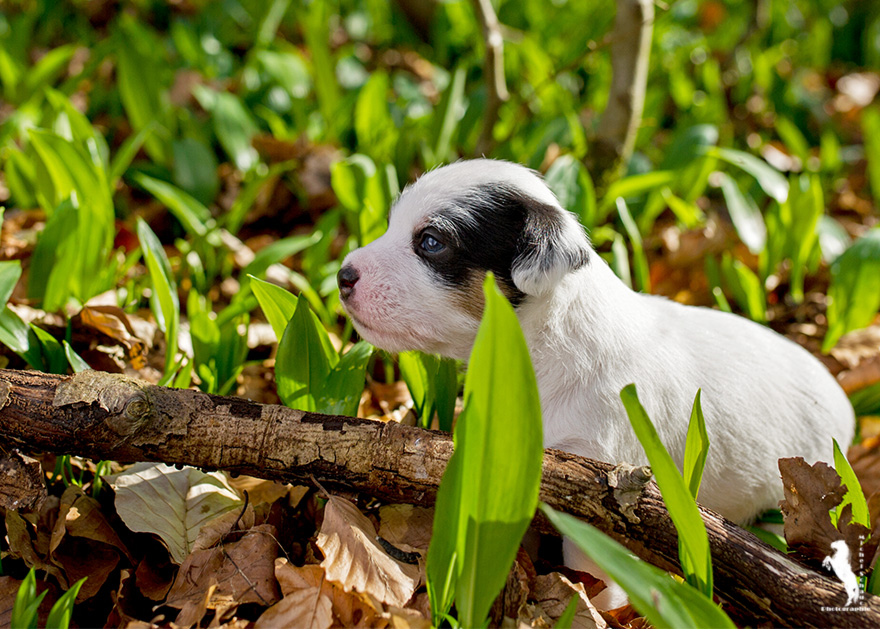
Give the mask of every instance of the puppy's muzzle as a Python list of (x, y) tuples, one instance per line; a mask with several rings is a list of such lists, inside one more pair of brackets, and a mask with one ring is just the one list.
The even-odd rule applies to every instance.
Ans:
[(337, 274), (337, 279), (340, 295), (343, 300), (348, 299), (353, 292), (356, 284), (360, 277), (358, 271), (351, 265), (344, 265)]

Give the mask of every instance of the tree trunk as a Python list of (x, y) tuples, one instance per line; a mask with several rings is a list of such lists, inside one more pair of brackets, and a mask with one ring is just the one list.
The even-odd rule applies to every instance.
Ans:
[[(453, 446), (449, 434), (362, 419), (301, 412), (274, 405), (262, 405), (239, 398), (208, 395), (197, 391), (168, 389), (126, 377), (99, 372), (86, 372), (69, 377), (0, 369), (0, 446), (5, 451), (16, 448), (29, 452), (50, 452), (123, 462), (154, 461), (241, 473), (286, 482), (309, 483), (312, 476), (327, 486), (363, 492), (387, 501), (431, 505)], [(857, 610), (826, 612), (822, 607), (842, 607), (847, 598), (843, 585), (797, 563), (707, 509), (701, 509), (711, 544), (716, 593), (754, 624), (767, 620), (775, 625), (860, 627), (880, 625), (880, 598), (866, 595)], [(541, 499), (554, 508), (585, 519), (654, 565), (679, 572), (677, 535), (654, 482), (644, 482), (645, 468), (618, 467), (549, 449), (544, 457)]]

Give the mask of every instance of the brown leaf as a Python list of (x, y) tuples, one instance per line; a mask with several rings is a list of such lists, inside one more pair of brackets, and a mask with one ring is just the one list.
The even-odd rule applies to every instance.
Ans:
[(132, 563), (132, 557), (125, 545), (112, 526), (107, 520), (100, 508), (100, 504), (94, 499), (84, 494), (82, 488), (71, 484), (65, 491), (61, 498), (58, 518), (49, 548), (54, 551), (57, 546), (64, 531), (70, 536), (87, 538), (116, 548)]
[(193, 552), (211, 548), (220, 542), (225, 537), (235, 531), (244, 531), (252, 528), (255, 523), (255, 516), (253, 506), (249, 503), (243, 514), (241, 510), (229, 511), (214, 518), (202, 526), (193, 544)]
[(237, 476), (239, 477), (229, 479), (229, 484), (242, 495), (247, 491), (250, 504), (255, 506), (264, 503), (272, 503), (281, 498), (289, 494), (294, 490), (306, 492), (309, 488), (299, 488), (291, 485), (278, 482), (261, 479), (249, 476)]
[[(159, 553), (155, 552), (146, 552), (144, 558), (138, 565), (134, 575), (137, 588), (142, 595), (154, 601), (164, 600), (173, 583), (176, 573), (176, 566), (171, 561), (166, 552)], [(160, 545), (159, 541), (154, 541), (156, 545)]]
[(779, 503), (784, 517), (784, 534), (790, 549), (807, 558), (820, 562), (835, 553), (831, 545), (834, 541), (845, 540), (850, 550), (851, 567), (856, 574), (862, 574), (867, 568), (859, 558), (869, 549), (862, 549), (862, 553), (858, 552), (862, 541), (868, 537), (869, 530), (862, 525), (851, 522), (852, 514), (851, 504), (842, 509), (837, 528), (832, 524), (829, 512), (841, 503), (847, 489), (842, 486), (840, 476), (827, 463), (819, 462), (811, 466), (800, 457), (779, 459), (779, 466), (784, 486), (785, 499)]
[(3, 508), (26, 512), (38, 509), (42, 501), (46, 499), (47, 492), (40, 461), (25, 455), (17, 450), (13, 450), (0, 459), (0, 504)]
[(6, 510), (5, 521), (9, 549), (13, 556), (20, 557), (27, 566), (46, 571), (58, 580), (61, 587), (66, 590), (70, 587), (62, 570), (57, 566), (39, 555), (34, 547), (29, 531), (29, 525), (25, 519), (13, 510)]
[(323, 523), (316, 543), (326, 557), (321, 564), (330, 580), (340, 583), (346, 592), (353, 590), (371, 595), (386, 604), (401, 607), (409, 600), (419, 583), (419, 570), (417, 566), (401, 563), (391, 558), (376, 540), (377, 534), (372, 522), (362, 514), (354, 504), (342, 498), (331, 496), (325, 506)]
[(379, 530), (379, 535), (393, 545), (403, 550), (426, 553), (431, 539), (434, 514), (434, 509), (405, 504), (383, 505), (379, 510), (380, 525)]
[(284, 557), (275, 560), (275, 574), (285, 598), (296, 595), (296, 600), (285, 604), (285, 614), (292, 613), (294, 608), (306, 613), (305, 606), (309, 599), (297, 595), (302, 592), (307, 591), (312, 593), (312, 600), (316, 606), (321, 598), (330, 601), (333, 614), (344, 626), (375, 626), (381, 609), (377, 609), (368, 598), (356, 592), (347, 593), (337, 584), (327, 579), (323, 568), (317, 565), (308, 565), (301, 567), (292, 566)]
[(218, 586), (207, 604), (207, 608), (215, 608), (215, 600), (232, 599), (240, 604), (255, 603), (268, 606), (278, 601), (280, 597), (274, 573), (274, 562), (277, 552), (276, 533), (275, 528), (269, 525), (261, 525), (253, 528), (239, 541), (215, 548), (193, 552), (182, 564), (165, 604), (178, 608), (201, 603), (212, 584)]
[(534, 591), (532, 597), (550, 618), (555, 622), (563, 614), (572, 597), (577, 597), (578, 601), (575, 616), (571, 626), (575, 628), (592, 629), (592, 628), (605, 629), (607, 624), (599, 612), (588, 599), (583, 583), (573, 583), (561, 573), (555, 572), (549, 574), (536, 577)]
[(119, 562), (120, 556), (117, 550), (106, 544), (95, 542), (85, 538), (68, 536), (60, 544), (52, 553), (52, 560), (64, 569), (68, 579), (71, 584), (84, 577), (89, 577), (82, 586), (77, 597), (78, 602), (86, 600), (96, 595), (100, 590)]
[[(146, 343), (136, 335), (135, 329), (130, 322), (127, 315), (121, 308), (114, 306), (92, 305), (84, 307), (70, 322), (77, 333), (91, 339), (93, 345), (98, 343), (105, 344), (109, 342), (120, 345), (125, 348), (127, 357), (134, 369), (140, 371), (146, 364)], [(97, 335), (99, 340), (94, 340)]]

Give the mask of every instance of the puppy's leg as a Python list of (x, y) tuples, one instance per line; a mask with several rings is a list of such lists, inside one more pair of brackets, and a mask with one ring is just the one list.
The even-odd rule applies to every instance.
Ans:
[(604, 581), (607, 588), (590, 600), (600, 610), (610, 610), (628, 604), (628, 598), (623, 589), (618, 585), (586, 555), (578, 549), (574, 542), (567, 538), (563, 538), (563, 550), (564, 562), (567, 567), (590, 574), (595, 577)]

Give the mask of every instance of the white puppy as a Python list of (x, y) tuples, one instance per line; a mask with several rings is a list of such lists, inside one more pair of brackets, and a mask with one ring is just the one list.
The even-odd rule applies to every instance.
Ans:
[(854, 412), (846, 396), (822, 364), (804, 349), (763, 326), (740, 317), (707, 308), (692, 307), (630, 290), (594, 251), (575, 216), (565, 210), (535, 172), (513, 163), (481, 159), (460, 162), (429, 172), (405, 189), (390, 211), (389, 228), (381, 238), (347, 256), (337, 277), (344, 306), (361, 337), (388, 351), (419, 350), (466, 360), (471, 350), (483, 311), (482, 282), (486, 271), (492, 271), (518, 314), (535, 368), (543, 412), (545, 446), (613, 463), (647, 464), (647, 460), (626, 416), (619, 394), (623, 387), (633, 382), (661, 438), (678, 464), (682, 464), (687, 426), (695, 394), (699, 388), (711, 443), (699, 497), (701, 503), (738, 523), (746, 523), (783, 497), (776, 460), (799, 455), (810, 461), (832, 461), (832, 436), (845, 448), (854, 436)]

